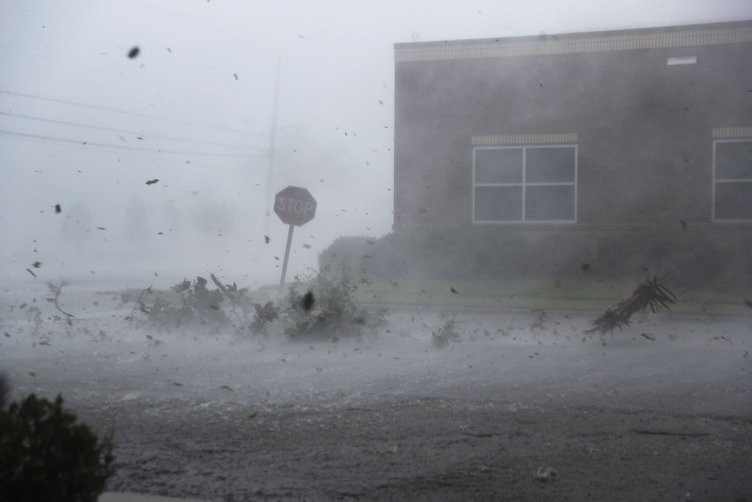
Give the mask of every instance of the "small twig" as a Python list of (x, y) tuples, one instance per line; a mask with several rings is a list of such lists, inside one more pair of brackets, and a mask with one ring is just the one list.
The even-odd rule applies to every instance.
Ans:
[(227, 296), (233, 303), (235, 299), (232, 295), (231, 295), (227, 289), (217, 278), (213, 273), (210, 273), (210, 277), (215, 284), (225, 296)]
[(231, 305), (230, 309), (238, 322), (239, 323), (243, 324), (243, 319), (240, 314), (239, 315), (235, 308), (240, 306), (240, 303), (235, 295), (230, 292), (227, 287), (225, 287), (213, 273), (210, 273), (210, 277), (215, 284), (218, 288), (230, 301)]
[(58, 311), (70, 318), (76, 317), (74, 315), (62, 310), (58, 302), (60, 296), (62, 292), (62, 288), (68, 284), (64, 281), (59, 284), (61, 285), (56, 285), (50, 282), (46, 283), (48, 287), (54, 295), (54, 298), (48, 299), (48, 301), (51, 301), (55, 306)]
[(141, 291), (137, 300), (137, 302), (139, 305), (139, 310), (143, 313), (147, 315), (150, 315), (151, 313), (147, 308), (145, 304), (143, 303), (142, 298), (145, 293), (151, 293), (151, 284), (149, 287)]

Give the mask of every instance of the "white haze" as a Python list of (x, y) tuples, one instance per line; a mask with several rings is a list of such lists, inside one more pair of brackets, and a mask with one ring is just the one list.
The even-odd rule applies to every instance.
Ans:
[[(750, 1), (547, 1), (525, 2), (491, 1), (300, 1), (142, 0), (82, 1), (0, 0), (0, 177), (0, 274), (7, 280), (34, 281), (26, 269), (39, 261), (38, 280), (115, 281), (137, 286), (150, 282), (166, 286), (180, 278), (210, 272), (253, 286), (278, 280), (287, 229), (271, 211), (272, 195), (289, 184), (307, 187), (318, 200), (317, 218), (295, 231), (289, 277), (315, 269), (319, 252), (341, 235), (384, 235), (392, 225), (394, 68), (392, 47), (399, 42), (513, 36), (729, 21), (752, 18)], [(274, 142), (274, 165), (270, 172), (269, 149)], [(127, 57), (133, 47), (140, 48), (137, 58)]]

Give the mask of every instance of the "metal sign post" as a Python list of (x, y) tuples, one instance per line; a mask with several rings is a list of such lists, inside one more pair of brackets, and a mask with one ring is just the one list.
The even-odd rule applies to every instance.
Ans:
[(283, 222), (289, 224), (289, 229), (287, 242), (280, 283), (280, 292), (284, 287), (294, 226), (301, 226), (314, 218), (316, 210), (317, 203), (308, 190), (299, 187), (289, 186), (276, 194), (275, 199), (274, 210)]
[(292, 238), (293, 235), (294, 225), (290, 223), (286, 247), (281, 275), (279, 290), (282, 291), (284, 288), (286, 274), (291, 246)]

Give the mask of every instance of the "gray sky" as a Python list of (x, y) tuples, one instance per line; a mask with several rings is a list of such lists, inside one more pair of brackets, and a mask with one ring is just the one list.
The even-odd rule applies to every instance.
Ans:
[[(318, 201), (317, 218), (295, 231), (289, 277), (316, 266), (318, 253), (340, 235), (380, 236), (390, 231), (392, 222), (394, 65), (392, 44), (400, 42), (532, 35), (752, 19), (752, 0), (571, 1), (561, 0), (501, 1), (183, 0), (0, 0), (0, 276), (34, 280), (25, 270), (30, 267), (42, 280), (127, 278), (134, 285), (194, 275), (218, 272), (227, 279), (253, 285), (278, 280), (287, 229), (270, 210), (272, 195), (289, 184), (307, 187)], [(270, 175), (268, 157), (277, 88), (275, 167)], [(139, 56), (129, 59), (128, 52), (137, 45)]]

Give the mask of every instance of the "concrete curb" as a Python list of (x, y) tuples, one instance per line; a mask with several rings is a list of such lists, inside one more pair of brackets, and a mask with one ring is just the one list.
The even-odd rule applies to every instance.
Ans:
[(98, 499), (98, 502), (206, 502), (199, 499), (176, 498), (154, 495), (130, 493), (104, 492)]

